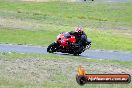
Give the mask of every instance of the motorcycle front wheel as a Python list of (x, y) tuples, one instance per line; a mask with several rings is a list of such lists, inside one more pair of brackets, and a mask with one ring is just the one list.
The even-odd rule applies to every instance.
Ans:
[(57, 43), (53, 42), (55, 43), (50, 44), (47, 49), (47, 52), (52, 53), (57, 51)]

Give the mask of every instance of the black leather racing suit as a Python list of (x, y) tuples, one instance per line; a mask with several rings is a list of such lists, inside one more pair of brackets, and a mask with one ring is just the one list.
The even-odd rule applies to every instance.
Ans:
[(84, 32), (80, 33), (79, 33), (72, 31), (70, 32), (69, 33), (69, 34), (74, 35), (76, 39), (76, 44), (74, 44), (76, 48), (77, 47), (81, 47), (83, 44), (84, 46), (84, 44), (87, 40), (87, 36)]

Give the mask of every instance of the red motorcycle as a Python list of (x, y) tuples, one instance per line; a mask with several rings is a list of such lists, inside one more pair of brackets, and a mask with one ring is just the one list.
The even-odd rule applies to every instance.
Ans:
[(78, 46), (72, 46), (76, 44), (76, 40), (75, 36), (71, 35), (67, 32), (62, 32), (64, 33), (60, 33), (57, 37), (57, 41), (49, 45), (47, 49), (47, 52), (51, 53), (56, 52), (68, 53), (71, 54), (78, 55), (85, 51), (85, 50), (90, 48), (91, 46), (91, 40), (89, 39), (85, 39), (87, 40), (83, 43), (81, 44), (84, 44), (80, 47), (81, 46), (76, 47)]

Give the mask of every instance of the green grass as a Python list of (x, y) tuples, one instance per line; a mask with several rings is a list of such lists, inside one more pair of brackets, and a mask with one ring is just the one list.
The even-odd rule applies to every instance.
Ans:
[[(29, 31), (21, 30), (17, 30), (3, 29), (4, 30), (0, 30), (1, 39), (0, 37), (1, 44), (2, 43), (6, 43), (21, 44), (25, 44), (40, 45), (44, 45), (42, 46), (46, 45), (45, 46), (49, 44), (54, 41), (55, 41), (56, 37), (54, 37), (58, 34), (57, 33), (53, 33), (46, 31)], [(50, 36), (51, 35), (53, 36)]]
[[(50, 44), (51, 43), (56, 40), (56, 37), (59, 33), (59, 31), (54, 32), (46, 31), (35, 31), (19, 30), (5, 29), (1, 29), (0, 32), (0, 42), (3, 43), (21, 44), (25, 44), (30, 45), (28, 44), (37, 45), (46, 46)], [(112, 32), (111, 31), (107, 31), (103, 32), (103, 31), (92, 30), (88, 30), (86, 31), (88, 36), (92, 39), (92, 47), (90, 48), (94, 49), (98, 49), (111, 50), (126, 51), (131, 52), (132, 48), (132, 40), (131, 42), (132, 38), (131, 37), (127, 37), (126, 35), (126, 37), (119, 35), (115, 34), (117, 35), (112, 34)]]
[[(1, 18), (0, 27), (0, 43), (4, 43), (23, 44), (42, 45), (46, 46), (48, 45), (52, 42), (56, 40), (56, 36), (61, 32), (65, 31), (69, 31), (73, 30), (75, 26), (79, 25), (83, 26), (87, 34), (92, 40), (92, 49), (102, 49), (109, 50), (126, 51), (131, 52), (132, 50), (132, 33), (131, 29), (132, 25), (132, 13), (131, 11), (132, 7), (132, 3), (102, 3), (96, 2), (78, 3), (56, 2), (39, 3), (29, 2), (21, 2), (18, 0), (11, 1), (7, 0), (0, 0), (0, 20)], [(121, 30), (123, 29), (128, 29), (126, 30)]]
[(28, 54), (21, 53), (11, 52), (12, 53), (7, 52), (9, 53), (5, 52), (0, 52), (0, 57), (2, 58), (6, 58), (3, 60), (11, 60), (11, 61), (19, 59), (23, 59), (27, 58), (28, 59), (32, 58), (36, 58), (50, 60), (54, 60), (67, 61), (71, 61), (69, 62), (75, 61), (85, 63), (83, 62), (90, 63), (98, 63), (103, 64), (103, 63), (107, 64), (111, 64), (111, 63), (115, 64), (124, 65), (131, 67), (132, 65), (132, 63), (130, 62), (125, 61), (113, 60), (102, 60), (92, 59), (84, 57), (76, 56), (66, 55), (62, 55), (48, 54), (30, 54), (26, 53)]
[[(81, 86), (76, 83), (75, 76), (77, 72), (76, 71), (78, 65), (82, 65), (87, 71), (87, 73), (92, 73), (109, 72), (111, 71), (103, 71), (103, 68), (97, 70), (98, 66), (105, 65), (110, 66), (110, 68), (116, 67), (117, 68), (126, 70), (124, 68), (128, 69), (129, 68), (130, 69), (132, 65), (132, 63), (128, 62), (117, 61), (109, 60), (98, 60), (80, 57), (71, 56), (63, 55), (45, 54), (27, 54), (9, 53), (0, 53), (0, 57), (1, 67), (0, 72), (2, 72), (0, 78), (0, 87), (3, 88), (21, 88), (25, 87), (32, 88), (44, 88), (42, 87), (51, 88), (59, 88), (57, 87), (65, 88), (70, 87), (75, 88), (79, 88), (83, 87)], [(104, 87), (111, 88), (131, 88), (131, 83), (129, 84), (89, 84), (82, 86), (85, 88), (100, 88)], [(50, 72), (47, 74), (50, 74), (50, 78), (49, 76), (47, 80), (47, 76), (44, 74), (41, 75), (43, 75), (45, 79), (42, 80), (39, 76), (42, 76), (38, 74), (41, 74), (40, 72), (43, 72), (44, 71)], [(29, 73), (36, 73), (36, 75), (33, 75)], [(36, 80), (32, 79), (30, 78), (36, 78)], [(39, 71), (41, 71), (37, 73), (36, 71), (38, 70)], [(44, 64), (48, 62), (50, 63), (48, 64)], [(20, 75), (23, 74), (26, 73), (25, 75)], [(27, 75), (30, 75), (30, 76), (27, 77)], [(37, 80), (41, 80), (42, 81), (37, 81)], [(25, 70), (23, 69), (24, 67), (25, 69)], [(4, 61), (3, 63), (1, 62)], [(31, 79), (30, 81), (28, 80)], [(37, 79), (36, 77), (37, 75)]]
[[(3, 10), (6, 11), (6, 16), (14, 16), (17, 18), (21, 18), (32, 19), (55, 23), (55, 24), (60, 25), (58, 24), (65, 25), (69, 25), (74, 26), (78, 24), (80, 24), (84, 26), (97, 27), (95, 28), (105, 27), (109, 29), (114, 27), (115, 28), (121, 26), (124, 28), (126, 27), (126, 29), (132, 26), (132, 16), (131, 11), (132, 7), (131, 3), (104, 3), (102, 4), (94, 2), (92, 4), (91, 2), (85, 3), (71, 3), (57, 2), (39, 3), (31, 3), (9, 2), (5, 2), (1, 1), (0, 6), (0, 10), (3, 11)], [(3, 15), (2, 13), (1, 15)], [(11, 11), (13, 12), (10, 12)]]

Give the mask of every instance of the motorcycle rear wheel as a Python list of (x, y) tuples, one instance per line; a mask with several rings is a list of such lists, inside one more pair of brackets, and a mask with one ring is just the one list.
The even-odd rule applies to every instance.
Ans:
[(75, 53), (72, 55), (76, 56), (79, 56), (79, 53)]

